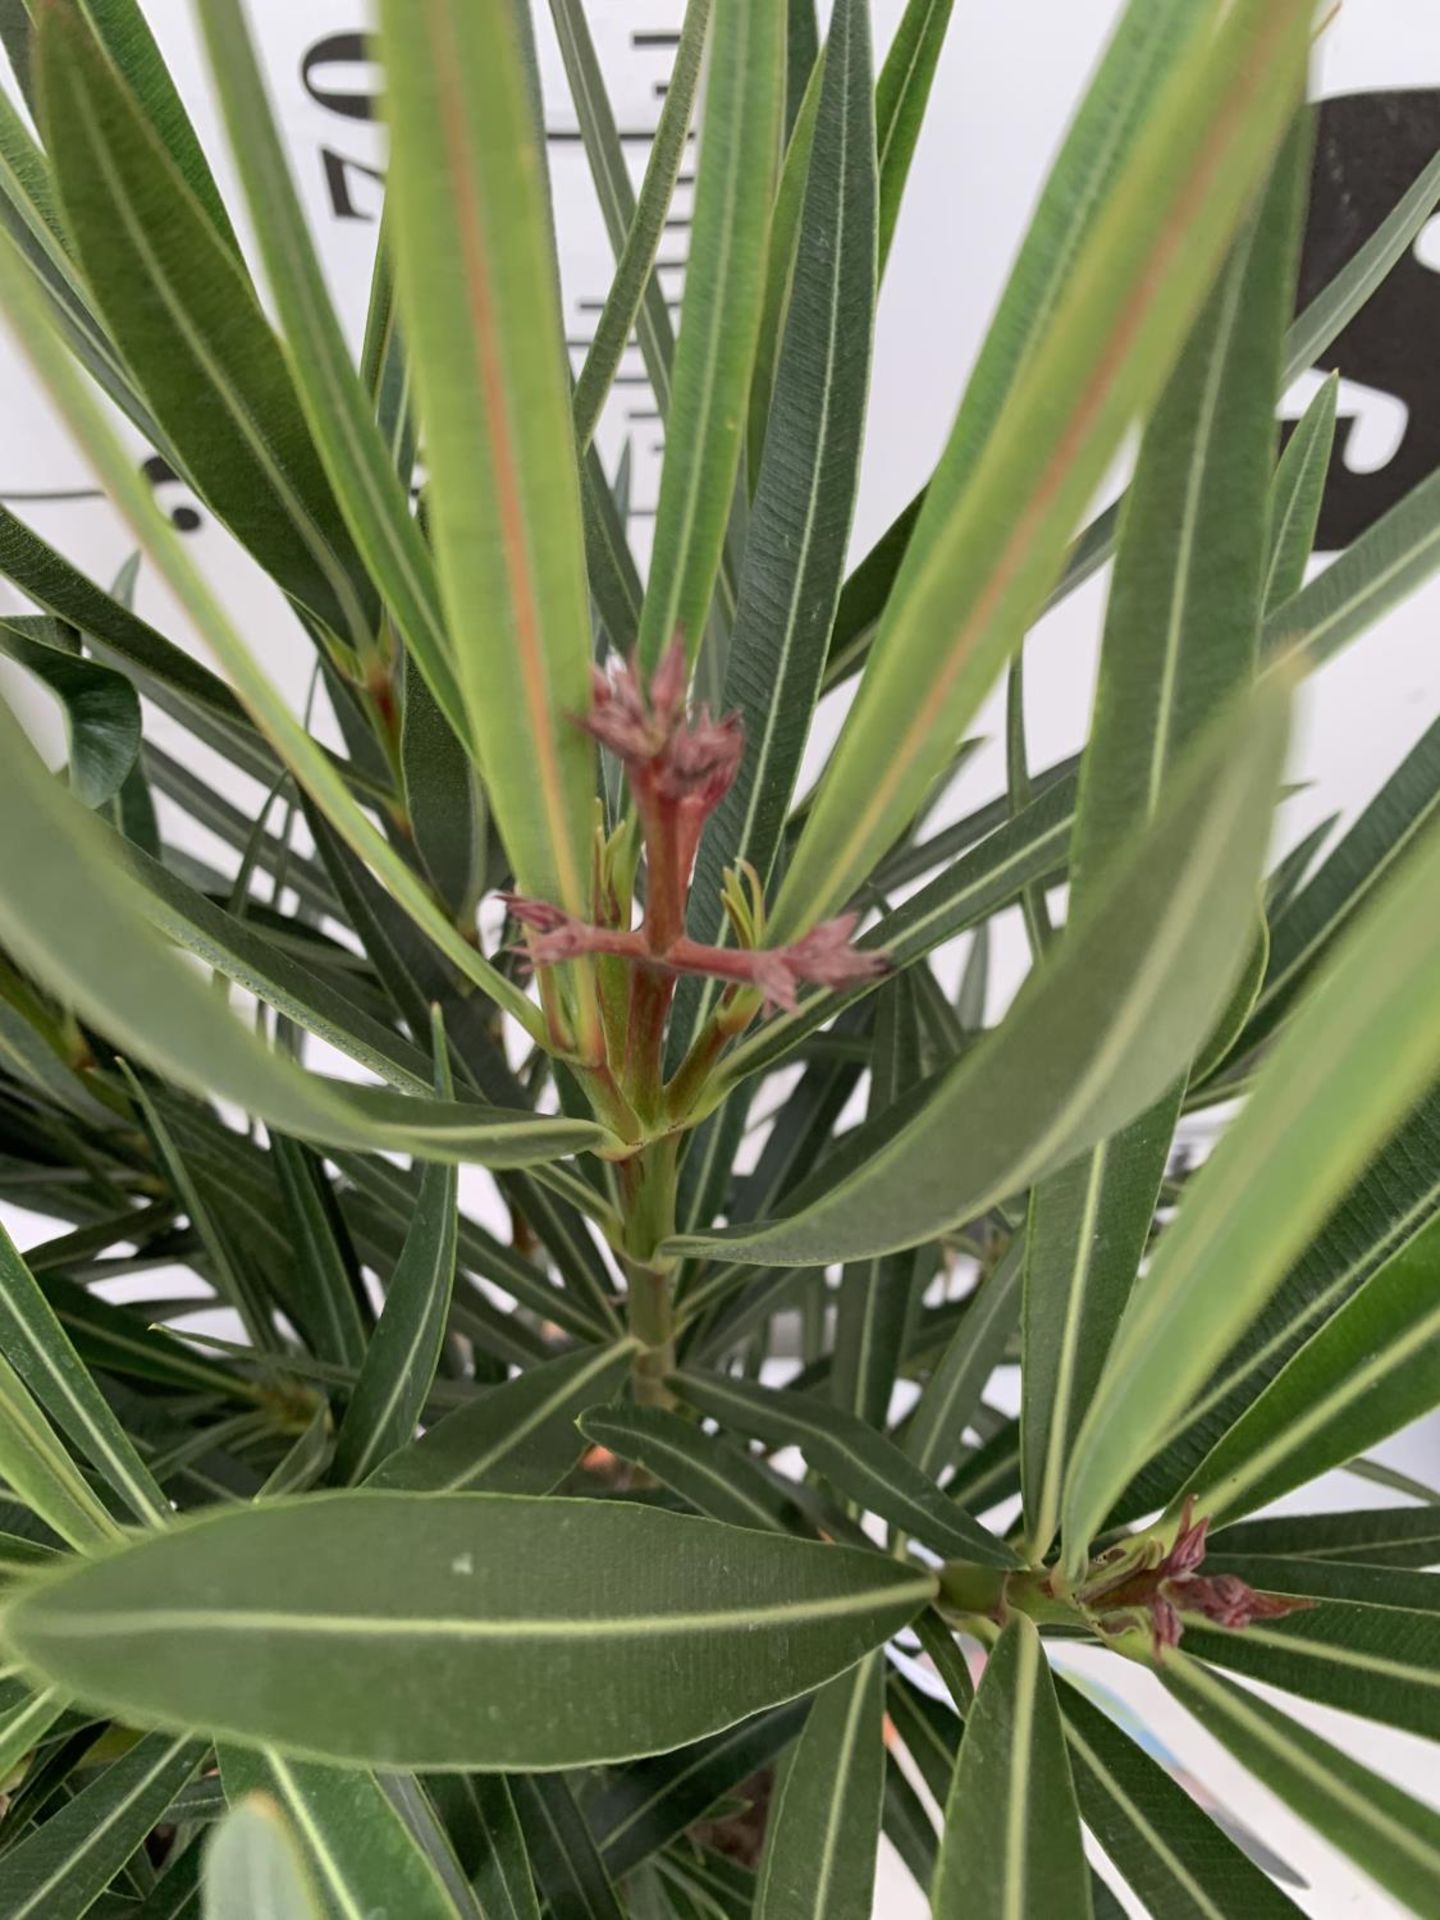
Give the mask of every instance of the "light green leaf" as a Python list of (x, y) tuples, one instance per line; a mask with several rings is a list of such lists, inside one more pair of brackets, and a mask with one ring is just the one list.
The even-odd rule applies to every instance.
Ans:
[(1167, 1656), (1162, 1677), (1167, 1688), (1235, 1758), (1381, 1886), (1419, 1914), (1432, 1909), (1440, 1892), (1440, 1815), (1258, 1697), (1230, 1683), (1177, 1650)]
[(320, 1911), (308, 1882), (299, 1850), (274, 1804), (257, 1794), (235, 1806), (219, 1824), (206, 1844), (203, 1890), (203, 1920), (319, 1920)]
[(1066, 1563), (1077, 1569), (1116, 1496), (1280, 1283), (1287, 1268), (1380, 1143), (1425, 1090), (1440, 1065), (1440, 1001), (1435, 992), (1437, 950), (1433, 903), (1440, 880), (1440, 833), (1431, 833), (1387, 883), (1339, 947), (1257, 1077), (1247, 1103), (1193, 1183), (1162, 1241), (1143, 1288), (1128, 1308), (1071, 1461), (1065, 1496)]
[(172, 1509), (139, 1456), (133, 1444), (70, 1341), (49, 1302), (5, 1230), (0, 1225), (0, 1346), (50, 1415), (125, 1502), (137, 1519), (152, 1525), (164, 1524)]
[[(282, 1055), (272, 1052), (216, 999), (205, 983), (149, 930), (133, 904), (133, 887), (116, 868), (103, 830), (50, 780), (7, 711), (0, 711), (0, 780), (9, 828), (0, 847), (0, 917), (10, 947), (117, 1043), (182, 1086), (206, 1096), (220, 1095), (299, 1137), (350, 1147), (377, 1147), (513, 1165), (561, 1155), (605, 1138), (592, 1124), (485, 1107), (477, 1103), (412, 1099), (385, 1089), (360, 1087), (304, 1072)], [(77, 925), (88, 928), (85, 942), (72, 937)]]
[(1036, 974), (1000, 1029), (876, 1121), (856, 1129), (771, 1222), (668, 1242), (671, 1251), (719, 1253), (750, 1263), (816, 1264), (915, 1244), (1023, 1189), (1144, 1111), (1183, 1069), (1210, 1029), (1243, 965), (1262, 846), (1284, 751), (1286, 700), (1276, 684), (1219, 720), (1177, 774), (1153, 824), (1112, 872), (1100, 899)]
[(856, 1416), (813, 1397), (779, 1392), (723, 1375), (678, 1374), (672, 1381), (675, 1390), (701, 1412), (777, 1447), (799, 1446), (813, 1470), (824, 1475), (841, 1493), (935, 1548), (956, 1558), (988, 1566), (1009, 1567), (1018, 1564), (1009, 1549), (952, 1502), (889, 1439)]
[(66, 1710), (66, 1699), (57, 1690), (46, 1690), (22, 1696), (17, 1703), (0, 1712), (0, 1781), (8, 1780)]
[(1300, 592), (1311, 555), (1334, 443), (1339, 376), (1336, 372), (1324, 382), (1295, 429), (1276, 470), (1271, 491), (1269, 514), (1269, 544), (1262, 606), (1267, 614)]
[(988, 1660), (965, 1731), (949, 1797), (932, 1902), (938, 1920), (1046, 1920), (1061, 1913), (1089, 1920), (1092, 1908), (1078, 1813), (1054, 1688), (1038, 1634), (1025, 1616), (1014, 1617)]
[[(0, 1633), (21, 1664), (135, 1721), (205, 1725), (225, 1737), (350, 1764), (419, 1768), (543, 1769), (612, 1761), (681, 1744), (825, 1682), (904, 1625), (935, 1591), (934, 1576), (869, 1551), (763, 1535), (622, 1502), (362, 1492), (223, 1511), (43, 1580), (8, 1598)], [(363, 1687), (345, 1684), (364, 1662)]]
[(910, 169), (953, 6), (953, 0), (908, 0), (877, 82), (875, 107), (879, 182), (878, 269), (883, 276)]
[(748, 1452), (716, 1434), (708, 1433), (697, 1423), (658, 1407), (622, 1405), (611, 1408), (593, 1408), (580, 1415), (579, 1427), (587, 1439), (642, 1467), (708, 1517), (733, 1525), (771, 1531), (790, 1531), (796, 1509), (784, 1490)]
[[(410, 1442), (434, 1380), (448, 1319), (455, 1274), (459, 1172), (452, 1166), (428, 1165), (422, 1172), (416, 1208), (389, 1282), (381, 1316), (367, 1344), (364, 1361), (337, 1438), (333, 1477), (338, 1484), (353, 1485), (368, 1477), (378, 1464)], [(443, 1029), (436, 1020), (437, 1093), (449, 1093), (450, 1082)]]
[(853, 513), (868, 385), (876, 283), (876, 165), (868, 6), (861, 0), (841, 0), (832, 17), (784, 330), (738, 591), (722, 706), (742, 714), (747, 746), (734, 781), (701, 840), (689, 919), (692, 936), (710, 943), (724, 938), (725, 918), (720, 896), (724, 870), (747, 860), (766, 883), (779, 850), (818, 692)]
[(1224, 1529), (1213, 1537), (1216, 1556), (1250, 1555), (1295, 1557), (1311, 1564), (1410, 1567), (1428, 1567), (1440, 1562), (1440, 1506), (1402, 1506), (1306, 1515), (1290, 1515), (1251, 1520)]
[(1433, 1222), (1371, 1276), (1294, 1356), (1195, 1470), (1183, 1491), (1194, 1494), (1197, 1512), (1211, 1517), (1216, 1525), (1240, 1518), (1349, 1460), (1440, 1404), (1440, 1223)]
[(682, 634), (693, 659), (703, 634), (720, 561), (741, 450), (745, 403), (759, 323), (771, 194), (778, 150), (784, 83), (785, 15), (772, 0), (715, 0), (694, 215), (654, 544), (637, 648), (640, 664), (652, 669), (673, 637)]
[(219, 1753), (222, 1780), (231, 1802), (240, 1806), (262, 1794), (282, 1807), (300, 1844), (310, 1882), (320, 1891), (322, 1911), (338, 1920), (388, 1911), (405, 1920), (453, 1920), (455, 1911), (436, 1872), (373, 1774), (335, 1769), (283, 1757), (278, 1753), (226, 1746)]
[(870, 1920), (880, 1825), (884, 1764), (883, 1721), (884, 1657), (873, 1654), (816, 1694), (798, 1746), (782, 1772), (778, 1796), (769, 1816), (754, 1914), (761, 1920)]
[(585, 1348), (530, 1369), (443, 1418), (419, 1440), (390, 1455), (369, 1477), (371, 1487), (439, 1492), (479, 1491), (515, 1494), (547, 1494), (572, 1469), (583, 1445), (575, 1421), (581, 1410), (607, 1401), (622, 1383), (637, 1349), (627, 1340), (616, 1345)]
[(1084, 243), (1042, 340), (1026, 362), (976, 454), (964, 406), (908, 548), (861, 686), (810, 812), (776, 904), (774, 934), (785, 939), (813, 924), (848, 894), (911, 819), (1058, 572), (1069, 533), (1133, 419), (1152, 404), (1211, 282), (1216, 266), (1298, 102), (1310, 14), (1300, 0), (1243, 0), (1152, 95), (1141, 131)]
[(425, 432), (430, 520), (461, 691), (492, 808), (521, 888), (580, 915), (588, 911), (592, 749), (572, 720), (589, 706), (590, 647), (579, 495), (546, 191), (517, 14), (510, 6), (475, 9), (453, 0), (390, 0), (380, 9), (393, 149), (390, 172), (398, 279)]
[(304, 417), (355, 546), (451, 729), (465, 739), (466, 717), (456, 681), (432, 558), (349, 354), (294, 187), (240, 0), (205, 0), (199, 9), (210, 65), (276, 306)]
[(48, 1819), (16, 1842), (0, 1859), (0, 1908), (9, 1920), (78, 1920), (145, 1841), (199, 1761), (201, 1749), (191, 1738), (154, 1734), (138, 1742), (130, 1751), (104, 1769)]
[(120, 1528), (93, 1492), (51, 1428), (20, 1377), (0, 1355), (0, 1475), (18, 1499), (35, 1512), (58, 1536), (80, 1551), (88, 1551), (119, 1536)]
[(46, 685), (62, 703), (69, 748), (68, 774), (72, 789), (87, 808), (102, 808), (118, 793), (135, 766), (141, 743), (141, 709), (135, 689), (125, 676), (82, 657), (78, 651), (52, 640), (56, 624), (47, 618), (17, 617), (0, 621), (0, 652), (17, 661)]
[(311, 442), (284, 361), (237, 253), (190, 194), (154, 130), (72, 5), (47, 7), (37, 29), (37, 72), (46, 136), (64, 216), (100, 314), (185, 467), (215, 511), (285, 588), (342, 639), (359, 645), (371, 623), (353, 579), (354, 556)]
[(1301, 1911), (1161, 1765), (1062, 1676), (1058, 1681), (1058, 1697), (1079, 1806), (1086, 1823), (1147, 1912), (1172, 1920), (1223, 1920), (1243, 1912), (1247, 1920), (1282, 1920)]

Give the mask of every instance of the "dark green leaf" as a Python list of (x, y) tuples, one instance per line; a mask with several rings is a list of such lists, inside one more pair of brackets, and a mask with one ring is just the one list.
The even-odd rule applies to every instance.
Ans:
[(1269, 543), (1262, 608), (1267, 614), (1283, 604), (1301, 589), (1312, 550), (1334, 442), (1339, 376), (1336, 372), (1325, 381), (1296, 428), (1274, 475), (1269, 506)]
[(884, 1763), (883, 1722), (884, 1656), (873, 1654), (816, 1694), (798, 1746), (784, 1768), (778, 1798), (769, 1815), (755, 1911), (758, 1920), (870, 1920), (881, 1814)]

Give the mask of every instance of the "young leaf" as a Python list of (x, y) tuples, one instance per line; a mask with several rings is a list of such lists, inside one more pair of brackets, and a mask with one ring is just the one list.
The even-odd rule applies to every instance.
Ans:
[(1147, 1911), (1182, 1920), (1222, 1920), (1225, 1915), (1244, 1913), (1251, 1920), (1285, 1920), (1301, 1911), (1159, 1763), (1066, 1679), (1057, 1680), (1059, 1703), (1078, 1801), (1086, 1823)]
[(636, 1348), (631, 1342), (582, 1349), (528, 1370), (455, 1411), (431, 1427), (421, 1439), (393, 1453), (368, 1476), (371, 1487), (439, 1492), (479, 1491), (515, 1494), (547, 1494), (570, 1470), (582, 1448), (575, 1422), (581, 1410), (609, 1400), (627, 1374)]
[(1029, 1185), (1144, 1111), (1187, 1064), (1224, 1004), (1249, 947), (1250, 906), (1259, 877), (1260, 850), (1284, 751), (1286, 721), (1284, 692), (1273, 682), (1235, 713), (1222, 716), (1177, 774), (1154, 822), (1113, 870), (1101, 898), (1028, 985), (1005, 1023), (952, 1067), (852, 1135), (768, 1223), (672, 1240), (673, 1252), (719, 1251), (748, 1263), (816, 1264), (915, 1245)]
[(0, 1908), (10, 1920), (63, 1920), (83, 1914), (140, 1848), (196, 1765), (201, 1750), (191, 1738), (155, 1734), (139, 1741), (121, 1758), (110, 1764), (48, 1819), (21, 1838), (0, 1859)]
[(877, 82), (875, 108), (879, 187), (878, 265), (883, 276), (910, 169), (953, 6), (953, 0), (908, 0)]
[(988, 1660), (965, 1731), (945, 1813), (945, 1824), (932, 1898), (936, 1920), (999, 1920), (1064, 1913), (1089, 1920), (1092, 1906), (1078, 1814), (1054, 1687), (1037, 1632), (1025, 1616), (1016, 1616), (1005, 1629)]
[(641, 666), (652, 670), (676, 633), (683, 635), (693, 659), (703, 634), (719, 565), (740, 455), (745, 404), (759, 321), (771, 192), (778, 149), (784, 84), (784, 10), (770, 0), (715, 0), (695, 209), (667, 435), (668, 444), (637, 651)]
[(1220, 1525), (1260, 1508), (1353, 1458), (1440, 1403), (1440, 1223), (1433, 1222), (1369, 1278), (1337, 1313), (1309, 1339), (1197, 1468), (1184, 1489), (1195, 1496), (1197, 1511)]
[(0, 1341), (9, 1360), (16, 1365), (40, 1403), (127, 1504), (136, 1518), (153, 1526), (165, 1524), (172, 1510), (71, 1342), (43, 1292), (5, 1230), (0, 1225)]
[[(1243, 0), (1153, 96), (1139, 137), (1087, 239), (1041, 343), (1021, 371), (978, 457), (953, 453), (965, 472), (930, 488), (862, 683), (795, 850), (775, 908), (773, 933), (782, 939), (803, 931), (845, 898), (912, 817), (1058, 570), (1065, 540), (1131, 422), (1155, 398), (1240, 215), (1267, 167), (1299, 97), (1310, 10), (1298, 0)], [(950, 450), (969, 432), (963, 407)]]
[(319, 1920), (320, 1911), (306, 1876), (300, 1852), (274, 1804), (257, 1795), (237, 1804), (218, 1825), (204, 1848), (203, 1920)]
[(1431, 905), (1440, 882), (1440, 834), (1432, 834), (1390, 880), (1340, 946), (1267, 1062), (1243, 1110), (1193, 1183), (1162, 1241), (1142, 1292), (1131, 1300), (1072, 1458), (1064, 1499), (1068, 1563), (1078, 1569), (1112, 1502), (1239, 1333), (1273, 1294), (1289, 1264), (1386, 1135), (1426, 1088), (1440, 1063), (1440, 1007), (1435, 994), (1436, 942)]
[(140, 1721), (205, 1725), (225, 1737), (352, 1764), (407, 1768), (546, 1769), (612, 1761), (676, 1746), (825, 1682), (901, 1627), (936, 1590), (933, 1576), (870, 1551), (770, 1536), (624, 1503), (477, 1495), (418, 1496), (365, 1491), (222, 1511), (35, 1583), (8, 1600), (0, 1631), (15, 1657), (68, 1689)]
[(799, 1446), (810, 1464), (844, 1494), (940, 1551), (982, 1565), (1008, 1567), (1018, 1564), (1008, 1549), (956, 1506), (887, 1438), (853, 1414), (810, 1397), (774, 1391), (726, 1376), (682, 1374), (672, 1384), (700, 1412), (757, 1436), (773, 1447)]
[(784, 1769), (778, 1799), (768, 1820), (755, 1914), (761, 1920), (870, 1920), (880, 1825), (884, 1765), (883, 1720), (884, 1657), (874, 1653), (816, 1694), (798, 1745)]
[(390, 1911), (411, 1920), (454, 1920), (455, 1911), (437, 1874), (375, 1777), (365, 1772), (334, 1769), (286, 1758), (272, 1751), (223, 1746), (218, 1754), (225, 1793), (236, 1806), (253, 1796), (266, 1796), (283, 1808), (301, 1845), (309, 1878), (321, 1892), (328, 1909), (342, 1916)]
[[(0, 914), (9, 944), (122, 1048), (201, 1095), (222, 1095), (298, 1137), (358, 1148), (379, 1147), (516, 1165), (569, 1152), (605, 1136), (591, 1124), (448, 1100), (410, 1099), (383, 1089), (358, 1087), (303, 1071), (250, 1033), (145, 925), (133, 902), (133, 884), (117, 871), (102, 830), (50, 780), (7, 710), (0, 710), (0, 758), (8, 829), (0, 849)], [(88, 927), (86, 942), (73, 940), (76, 925)]]
[(392, 149), (391, 178), (398, 277), (425, 430), (430, 521), (454, 646), (456, 672), (495, 817), (521, 889), (582, 916), (589, 908), (591, 746), (572, 720), (589, 705), (590, 648), (579, 496), (544, 178), (516, 10), (508, 6), (475, 9), (451, 0), (390, 0), (381, 10)]
[(1399, 1901), (1421, 1914), (1433, 1906), (1440, 1883), (1440, 1815), (1251, 1692), (1237, 1687), (1177, 1650), (1167, 1656), (1162, 1677), (1167, 1688), (1236, 1759)]
[(1298, 424), (1276, 469), (1270, 496), (1268, 550), (1262, 605), (1267, 615), (1301, 590), (1313, 545), (1334, 443), (1339, 376), (1336, 372), (1325, 381)]

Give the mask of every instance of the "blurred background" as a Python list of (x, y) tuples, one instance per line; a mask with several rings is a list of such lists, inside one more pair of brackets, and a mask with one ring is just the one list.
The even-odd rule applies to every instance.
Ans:
[[(929, 474), (1046, 168), (1120, 4), (1113, 0), (957, 0), (881, 297), (864, 471), (854, 531), (854, 557), (862, 555)], [(1440, 146), (1440, 9), (1433, 0), (1339, 0), (1318, 43), (1312, 92), (1322, 105), (1300, 297), (1308, 300), (1367, 237)], [(367, 56), (365, 0), (249, 0), (274, 99), (338, 306), (358, 347), (375, 244), (385, 162), (376, 70)], [(1283, 415), (1297, 418), (1324, 372), (1339, 369), (1341, 421), (1320, 530), (1327, 553), (1347, 544), (1440, 463), (1440, 213), (1362, 315), (1285, 397)], [(1305, 684), (1278, 856), (1331, 814), (1348, 821), (1440, 713), (1440, 579)], [(1137, 1673), (1125, 1699), (1100, 1702), (1143, 1727), (1191, 1791), (1236, 1822), (1307, 1913), (1331, 1917), (1386, 1914), (1391, 1905), (1174, 1711), (1159, 1688)], [(4, 333), (0, 330), (0, 500), (106, 585), (129, 557), (129, 541)], [(543, 0), (536, 0), (547, 140), (560, 240), (566, 338), (578, 368), (613, 266)], [(271, 586), (149, 448), (120, 423), (157, 495), (298, 706), (312, 655)], [(1085, 739), (1106, 579), (1102, 574), (1044, 619), (1027, 644), (1027, 716), (1032, 767), (1045, 768)], [(666, 87), (684, 0), (589, 0), (589, 18), (637, 182)], [(628, 460), (632, 544), (644, 566), (663, 457), (663, 434), (637, 351), (627, 353), (598, 438), (611, 476)], [(225, 188), (234, 180), (186, 0), (144, 0), (144, 5)], [(1315, 1708), (1302, 1709), (1331, 1738), (1440, 1803), (1433, 1757), (1417, 1740)], [(935, 821), (966, 812), (1003, 788), (1003, 723), (994, 704), (978, 724), (984, 739)], [(660, 278), (680, 318), (694, 160), (687, 161), (661, 251)], [(1381, 1449), (1389, 1469), (1430, 1486), (1440, 1477), (1440, 1424), (1429, 1421)], [(996, 1018), (1028, 964), (1018, 913), (996, 923), (989, 1015)], [(1303, 1495), (1304, 1507), (1377, 1504), (1406, 1493), (1336, 1474)], [(261, 797), (157, 715), (153, 734), (254, 809)], [(62, 731), (40, 694), (5, 668), (4, 688), (58, 759)], [(891, 1855), (882, 1858), (875, 1912), (893, 1920), (925, 1909)], [(141, 571), (137, 608), (164, 631), (183, 640), (187, 625), (159, 581)], [(872, 0), (878, 65), (904, 0)], [(822, 708), (810, 750), (817, 763), (834, 734), (839, 708)], [(7, 1209), (22, 1247), (51, 1229)], [(479, 1178), (465, 1203), (483, 1216), (489, 1198)], [(1068, 1670), (1085, 1673), (1084, 1650), (1064, 1655)], [(244, 234), (242, 196), (226, 192)]]

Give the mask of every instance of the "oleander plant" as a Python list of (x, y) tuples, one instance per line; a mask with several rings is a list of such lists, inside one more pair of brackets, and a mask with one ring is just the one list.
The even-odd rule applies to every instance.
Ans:
[[(631, 182), (581, 0), (550, 3), (616, 266), (588, 352), (566, 360), (529, 7), (513, 0), (381, 0), (377, 30), (391, 153), (372, 295), (358, 359), (330, 303), (240, 0), (194, 8), (243, 197), (244, 247), (138, 0), (7, 0), (0, 23), (19, 92), (0, 107), (0, 304), (15, 340), (131, 534), (137, 556), (107, 588), (0, 509), (1, 649), (64, 713), (69, 760), (54, 772), (0, 705), (0, 1193), (24, 1251), (0, 1232), (0, 1912), (9, 1920), (866, 1918), (883, 1834), (937, 1916), (1257, 1918), (1308, 1911), (1295, 1877), (1182, 1787), (1117, 1699), (1165, 1702), (1404, 1908), (1440, 1912), (1440, 1816), (1327, 1709), (1424, 1737), (1440, 1732), (1440, 1495), (1369, 1458), (1440, 1398), (1440, 721), (1351, 823), (1286, 834), (1286, 742), (1300, 686), (1440, 564), (1440, 474), (1318, 570), (1309, 563), (1337, 419), (1333, 378), (1282, 444), (1277, 406), (1416, 239), (1440, 199), (1440, 157), (1298, 317), (1297, 265), (1313, 156), (1311, 0), (1129, 0), (1059, 152), (929, 484), (859, 565), (846, 570), (879, 283), (952, 6), (911, 0), (877, 75), (867, 0), (834, 0), (822, 42), (805, 0), (690, 0), (644, 178)], [(1030, 768), (1021, 652), (1039, 615), (1113, 560), (1091, 728), (1077, 760)], [(601, 465), (595, 426), (633, 340), (666, 425), (652, 554), (637, 572), (627, 474)], [(153, 495), (139, 438), (269, 577), (266, 631), (242, 632)], [(1004, 789), (968, 813), (952, 794), (982, 701), (1009, 675)], [(678, 325), (656, 282), (657, 249), (688, 154), (697, 153), (692, 249)], [(987, 985), (992, 922), (1011, 915), (1031, 968), (1003, 1015)], [(136, 569), (203, 653), (135, 611)], [(1102, 481), (1133, 444), (1129, 491), (1091, 519)], [(303, 661), (304, 713), (258, 659)], [(833, 749), (802, 764), (822, 695)], [(1343, 1470), (1349, 1505), (1304, 1490)]]

